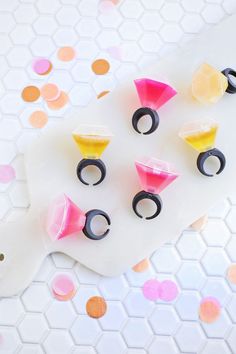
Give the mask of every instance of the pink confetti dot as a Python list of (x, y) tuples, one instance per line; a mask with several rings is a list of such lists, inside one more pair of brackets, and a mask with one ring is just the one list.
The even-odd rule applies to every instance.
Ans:
[(160, 282), (154, 279), (147, 280), (144, 284), (142, 289), (144, 297), (150, 300), (156, 300), (159, 298), (160, 292)]
[(169, 280), (164, 280), (166, 281), (161, 282), (160, 287), (160, 299), (164, 301), (170, 301), (174, 300), (177, 296), (178, 294), (178, 290), (177, 286), (173, 281)]
[(6, 184), (10, 182), (15, 179), (15, 171), (13, 167), (9, 165), (0, 165), (0, 182), (2, 183), (6, 183)]
[(99, 5), (99, 9), (101, 12), (105, 14), (110, 12), (110, 11), (114, 10), (115, 6), (113, 2), (109, 0), (105, 0), (101, 1)]
[(53, 280), (52, 285), (52, 289), (55, 297), (60, 300), (69, 300), (74, 296), (76, 289), (75, 290), (75, 285), (73, 281), (69, 276), (64, 274), (59, 274), (61, 275), (57, 275)]
[(34, 61), (33, 65), (33, 69), (37, 74), (42, 75), (46, 73), (50, 70), (51, 64), (51, 62), (47, 59), (38, 59)]

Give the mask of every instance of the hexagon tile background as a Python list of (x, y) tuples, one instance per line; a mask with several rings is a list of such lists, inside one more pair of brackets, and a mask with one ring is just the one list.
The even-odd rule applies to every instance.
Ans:
[[(0, 352), (28, 354), (38, 353), (59, 354), (74, 353), (79, 354), (163, 354), (186, 353), (219, 354), (236, 353), (236, 283), (235, 268), (231, 267), (236, 260), (236, 196), (232, 195), (210, 211), (209, 221), (201, 233), (190, 228), (171, 244), (166, 244), (152, 255), (148, 267), (141, 272), (132, 269), (118, 278), (104, 278), (86, 269), (69, 258), (60, 254), (51, 255), (44, 262), (32, 284), (19, 296), (0, 300)], [(199, 33), (216, 24), (236, 10), (236, 0), (51, 0), (0, 0), (0, 219), (5, 222), (25, 214), (29, 205), (26, 177), (24, 173), (24, 151), (31, 141), (42, 131), (44, 126), (58, 124), (73, 110), (88, 105), (116, 87), (130, 73), (154, 61), (181, 46)], [(167, 279), (173, 280), (178, 286), (178, 295), (173, 301), (149, 300), (144, 297), (142, 287), (146, 281), (153, 278), (161, 281)], [(52, 278), (61, 273), (68, 273), (73, 279), (78, 291), (69, 301), (57, 301), (51, 291)], [(41, 96), (36, 102), (31, 89), (22, 99), (22, 90), (27, 86), (32, 85), (40, 88), (48, 82), (54, 83), (66, 94), (52, 103), (44, 101)], [(220, 316), (212, 323), (203, 322), (199, 317), (199, 307), (204, 297), (215, 297), (220, 304)], [(98, 294), (105, 299), (107, 307), (105, 315), (97, 320), (86, 313), (86, 304), (89, 298)], [(52, 66), (46, 75), (37, 75), (32, 68), (32, 62), (39, 57), (50, 59)], [(98, 58), (106, 59), (98, 64)], [(70, 47), (60, 52), (62, 47)]]

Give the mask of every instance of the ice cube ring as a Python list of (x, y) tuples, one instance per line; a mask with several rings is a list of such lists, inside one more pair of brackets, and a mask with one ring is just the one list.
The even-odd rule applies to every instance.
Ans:
[(159, 193), (178, 177), (178, 173), (174, 171), (173, 167), (168, 163), (164, 161), (159, 160), (155, 158), (151, 157), (152, 158), (142, 158), (136, 161), (135, 164), (141, 185), (143, 190), (137, 193), (134, 197), (132, 202), (132, 206), (133, 210), (138, 217), (143, 218), (143, 216), (139, 213), (137, 209), (139, 202), (145, 199), (152, 200), (156, 206), (156, 210), (154, 214), (145, 218), (149, 220), (156, 218), (160, 213), (162, 209), (162, 200)]

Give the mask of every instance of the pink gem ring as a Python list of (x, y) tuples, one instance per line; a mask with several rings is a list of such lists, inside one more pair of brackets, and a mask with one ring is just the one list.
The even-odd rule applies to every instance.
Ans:
[(82, 231), (86, 237), (92, 240), (100, 240), (107, 236), (110, 231), (108, 227), (103, 233), (95, 234), (92, 230), (91, 225), (92, 221), (96, 216), (100, 216), (104, 217), (108, 225), (112, 224), (108, 215), (108, 214), (101, 210), (97, 209), (93, 209), (85, 213), (66, 195), (62, 194), (55, 199), (50, 206), (48, 210), (46, 221), (46, 231), (53, 241), (58, 240), (71, 235), (80, 233)]
[(145, 116), (149, 116), (152, 122), (150, 129), (143, 133), (144, 135), (148, 135), (154, 132), (158, 128), (159, 124), (159, 116), (157, 110), (174, 96), (177, 94), (176, 90), (167, 84), (153, 80), (145, 78), (141, 79), (138, 79), (134, 81), (139, 98), (142, 107), (137, 109), (134, 113), (132, 119), (132, 126), (136, 132), (142, 134), (139, 128), (139, 122), (141, 118)]
[(148, 199), (154, 202), (156, 206), (156, 210), (154, 214), (145, 218), (148, 220), (150, 220), (157, 217), (160, 213), (162, 209), (162, 200), (159, 194), (164, 189), (178, 177), (179, 175), (173, 168), (170, 164), (164, 161), (159, 160), (155, 158), (151, 157), (152, 158), (143, 158), (136, 161), (135, 164), (141, 186), (142, 186), (143, 190), (137, 193), (134, 197), (132, 203), (132, 207), (135, 213), (138, 217), (143, 218), (141, 214), (138, 210), (138, 203), (145, 199)]

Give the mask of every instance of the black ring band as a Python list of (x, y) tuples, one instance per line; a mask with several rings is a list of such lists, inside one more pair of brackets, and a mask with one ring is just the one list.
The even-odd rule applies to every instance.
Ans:
[(204, 164), (207, 158), (208, 158), (211, 156), (217, 157), (219, 159), (220, 163), (220, 167), (216, 174), (220, 174), (224, 169), (226, 164), (226, 160), (224, 154), (219, 150), (215, 148), (199, 154), (197, 161), (197, 166), (199, 171), (204, 175), (209, 177), (213, 177), (213, 174), (208, 174), (204, 169)]
[(138, 125), (139, 121), (143, 116), (148, 115), (151, 117), (152, 123), (151, 128), (147, 131), (142, 134), (147, 135), (148, 135), (152, 133), (158, 128), (159, 122), (159, 118), (158, 113), (154, 110), (148, 107), (141, 107), (134, 112), (132, 119), (132, 124), (135, 131), (141, 134), (143, 133), (138, 129)]
[(98, 159), (82, 159), (79, 163), (77, 167), (77, 176), (78, 178), (83, 184), (88, 185), (89, 185), (82, 177), (82, 170), (87, 167), (90, 166), (95, 166), (99, 169), (101, 173), (101, 177), (100, 178), (97, 182), (93, 184), (95, 186), (99, 184), (105, 179), (106, 173), (106, 167), (102, 160)]
[(227, 68), (222, 71), (222, 72), (226, 77), (228, 81), (228, 86), (226, 90), (226, 92), (232, 94), (236, 93), (236, 85), (230, 77), (231, 76), (232, 76), (236, 77), (236, 71), (230, 68)]
[(140, 201), (144, 199), (149, 199), (153, 201), (156, 205), (157, 209), (155, 213), (151, 216), (145, 218), (148, 220), (152, 219), (156, 217), (160, 214), (162, 207), (162, 201), (159, 195), (150, 193), (145, 191), (141, 191), (135, 195), (133, 199), (132, 206), (135, 213), (138, 217), (143, 218), (143, 217), (137, 210), (137, 206)]
[(111, 223), (110, 219), (108, 215), (108, 214), (101, 210), (97, 209), (92, 209), (86, 213), (86, 220), (85, 225), (83, 229), (83, 232), (87, 238), (94, 240), (100, 240), (104, 238), (110, 232), (109, 227), (103, 234), (99, 235), (94, 234), (91, 228), (91, 224), (92, 220), (95, 216), (103, 216), (106, 220), (109, 226)]

